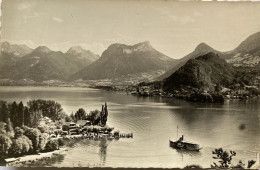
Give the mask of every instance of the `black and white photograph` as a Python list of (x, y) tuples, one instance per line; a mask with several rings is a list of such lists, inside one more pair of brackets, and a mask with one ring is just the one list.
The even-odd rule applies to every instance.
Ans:
[(47, 167), (58, 168), (170, 168), (189, 169), (193, 168), (212, 169), (260, 169), (260, 21), (260, 2), (256, 1), (186, 1), (164, 0), (1, 0), (0, 47), (0, 167), (31, 168)]

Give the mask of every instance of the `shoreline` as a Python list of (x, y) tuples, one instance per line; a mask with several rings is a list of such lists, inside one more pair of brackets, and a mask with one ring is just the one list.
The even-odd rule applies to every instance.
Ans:
[(6, 167), (11, 166), (18, 164), (26, 164), (24, 163), (38, 161), (45, 159), (50, 159), (51, 157), (51, 156), (55, 155), (59, 155), (63, 154), (68, 151), (68, 149), (67, 147), (63, 147), (58, 150), (56, 150), (48, 152), (38, 153), (39, 154), (25, 155), (20, 157), (16, 157), (15, 159), (15, 157), (9, 158), (4, 159), (5, 163), (5, 165)]

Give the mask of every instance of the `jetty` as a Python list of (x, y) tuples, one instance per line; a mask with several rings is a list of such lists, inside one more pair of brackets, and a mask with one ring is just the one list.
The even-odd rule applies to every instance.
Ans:
[(59, 136), (56, 138), (69, 139), (79, 139), (77, 138), (86, 139), (108, 139), (113, 140), (111, 139), (127, 138), (133, 138), (133, 133), (122, 133), (116, 132), (114, 133), (89, 133), (74, 135), (69, 135)]
[(20, 157), (14, 158), (9, 158), (5, 159), (5, 162), (6, 166), (13, 166), (17, 164), (21, 164), (21, 163), (23, 164), (31, 162), (39, 161), (42, 160), (49, 159), (52, 157), (50, 156), (56, 155), (60, 155), (65, 154), (68, 149), (66, 148), (60, 148), (59, 150), (55, 150), (50, 152), (36, 154), (30, 155), (25, 155)]

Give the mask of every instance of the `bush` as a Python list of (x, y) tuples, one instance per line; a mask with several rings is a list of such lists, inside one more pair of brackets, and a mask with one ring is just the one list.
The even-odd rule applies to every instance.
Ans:
[(7, 155), (9, 150), (12, 145), (12, 141), (8, 135), (4, 134), (0, 134), (0, 157), (6, 155)]
[(49, 135), (46, 133), (42, 133), (39, 137), (39, 150), (42, 151), (44, 150), (47, 143), (49, 139)]
[(33, 146), (33, 151), (37, 151), (39, 148), (39, 138), (41, 134), (40, 130), (35, 128), (29, 128), (26, 130), (25, 131), (24, 135), (28, 137), (32, 142)]
[(64, 140), (60, 138), (59, 137), (58, 142), (59, 146), (64, 146), (65, 144)]
[(67, 125), (63, 125), (62, 128), (63, 131), (69, 131), (69, 126)]
[(18, 127), (17, 126), (14, 130), (15, 135), (14, 136), (16, 139), (23, 135), (24, 134), (24, 130)]
[(60, 149), (59, 148), (59, 142), (56, 140), (49, 140), (46, 145), (45, 148), (46, 151), (51, 151)]
[(20, 156), (26, 154), (27, 154), (32, 151), (32, 144), (31, 140), (27, 137), (23, 135), (21, 136), (16, 139), (14, 139), (12, 145), (10, 149), (10, 154), (14, 156)]
[(224, 96), (220, 94), (212, 94), (213, 102), (216, 103), (224, 103)]
[(38, 129), (39, 129), (41, 133), (49, 133), (49, 127), (47, 126), (39, 126)]
[(213, 97), (208, 93), (193, 93), (193, 95), (192, 93), (188, 99), (189, 101), (198, 102), (213, 102)]

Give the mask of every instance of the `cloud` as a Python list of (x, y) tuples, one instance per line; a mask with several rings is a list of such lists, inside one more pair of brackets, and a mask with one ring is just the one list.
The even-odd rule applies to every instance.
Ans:
[(64, 21), (60, 18), (56, 17), (52, 17), (53, 20), (57, 22), (61, 22), (60, 23)]

